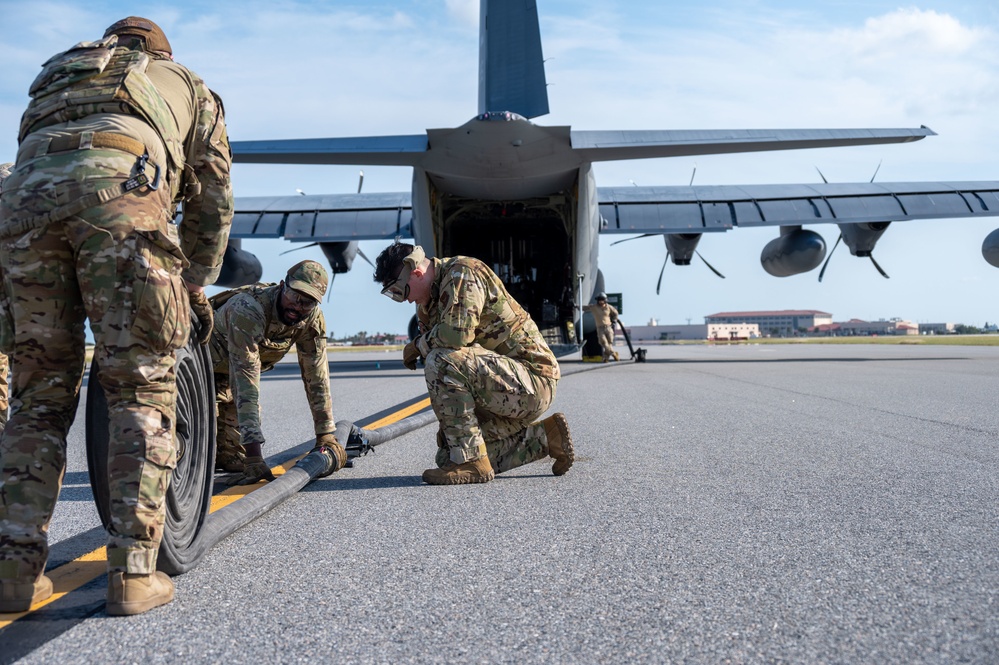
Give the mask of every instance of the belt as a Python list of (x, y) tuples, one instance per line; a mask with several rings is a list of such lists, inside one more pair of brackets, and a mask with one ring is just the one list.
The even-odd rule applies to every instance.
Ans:
[(76, 135), (52, 138), (48, 143), (47, 152), (61, 152), (73, 150), (110, 148), (127, 152), (137, 157), (141, 157), (146, 154), (145, 146), (141, 141), (125, 136), (111, 133), (86, 131)]
[(86, 195), (72, 202), (57, 207), (42, 215), (23, 218), (17, 218), (12, 214), (0, 227), (0, 239), (10, 238), (71, 216), (90, 208), (120, 197), (143, 186), (147, 186), (152, 190), (158, 189), (160, 182), (160, 167), (155, 165), (156, 172), (152, 183), (145, 173), (145, 168), (148, 158), (144, 144), (136, 139), (112, 133), (85, 131), (78, 135), (52, 138), (44, 147), (47, 153), (54, 152), (98, 148), (110, 148), (130, 153), (138, 158), (138, 175), (120, 183), (111, 185)]

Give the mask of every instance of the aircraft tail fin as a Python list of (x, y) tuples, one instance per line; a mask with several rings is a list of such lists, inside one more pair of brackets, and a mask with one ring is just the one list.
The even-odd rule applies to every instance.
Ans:
[(481, 0), (480, 13), (479, 97), (478, 113), (511, 111), (527, 118), (532, 118), (547, 114), (549, 110), (536, 0)]

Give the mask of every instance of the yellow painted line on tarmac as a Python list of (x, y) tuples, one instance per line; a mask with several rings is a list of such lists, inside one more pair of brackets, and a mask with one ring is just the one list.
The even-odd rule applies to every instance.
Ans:
[(69, 593), (88, 583), (106, 572), (107, 564), (106, 547), (102, 546), (72, 561), (46, 573), (53, 583), (53, 595), (47, 599), (33, 604), (28, 611), (13, 613), (0, 613), (0, 630), (22, 617), (60, 599)]
[[(228, 488), (212, 496), (210, 502), (209, 513), (213, 513), (218, 510), (233, 503), (244, 496), (266, 485), (259, 482), (253, 485), (233, 486)], [(303, 454), (271, 469), (272, 473), (277, 477), (282, 475), (292, 468), (300, 460), (307, 456)]]
[[(106, 572), (107, 564), (106, 547), (103, 546), (45, 573), (53, 581), (53, 595), (47, 599), (34, 604), (27, 611), (14, 613), (0, 613), (0, 631), (15, 621), (58, 600), (95, 579)], [(209, 512), (213, 513), (266, 485), (262, 483), (251, 485), (230, 487), (211, 497)], [(366, 426), (365, 429), (376, 429), (396, 422), (431, 405), (427, 398), (393, 413)], [(275, 476), (281, 476), (307, 455), (303, 454), (271, 469)]]
[(423, 400), (395, 412), (364, 427), (366, 429), (375, 429), (392, 424), (425, 408), (431, 405), (428, 397)]

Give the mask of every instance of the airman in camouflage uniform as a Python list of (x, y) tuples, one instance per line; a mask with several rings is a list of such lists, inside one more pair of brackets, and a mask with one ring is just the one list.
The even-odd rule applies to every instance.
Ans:
[(605, 363), (612, 359), (616, 361), (619, 360), (619, 355), (614, 349), (614, 324), (618, 321), (619, 314), (616, 308), (608, 303), (606, 294), (602, 292), (597, 294), (594, 305), (587, 305), (583, 308), (590, 312), (594, 319), (599, 343), (602, 350), (602, 359)]
[[(46, 62), (28, 93), (33, 97), (22, 119), (16, 165), (2, 192), (0, 248), (8, 315), (0, 318), (0, 350), (13, 353), (18, 365), (12, 380), (12, 415), (0, 443), (0, 611), (20, 611), (51, 594), (51, 582), (43, 573), (48, 553), (47, 532), (66, 465), (66, 435), (75, 417), (84, 366), (84, 323), (89, 319), (96, 343), (94, 358), (107, 399), (110, 419), (109, 466), (108, 614), (136, 614), (173, 600), (173, 582), (155, 569), (165, 516), (164, 498), (175, 463), (175, 350), (186, 344), (191, 330), (191, 310), (211, 316), (202, 288), (218, 277), (234, 208), (229, 175), (231, 159), (221, 102), (194, 73), (172, 61), (171, 46), (158, 26), (145, 18), (131, 17), (112, 24), (99, 42), (83, 42)], [(172, 223), (178, 203), (184, 201), (180, 227)], [(211, 324), (207, 317), (198, 335), (206, 343)]]
[(559, 412), (541, 422), (535, 420), (551, 406), (560, 376), (560, 366), (527, 312), (510, 296), (500, 279), (483, 262), (466, 256), (428, 260), (420, 246), (396, 243), (382, 252), (376, 262), (375, 280), (383, 285), (382, 293), (397, 301), (416, 302), (421, 334), (404, 348), (404, 364), (415, 371), (418, 358), (425, 360), (425, 375), (431, 402), (439, 421), (437, 466), (424, 472), (423, 482), (440, 485), (488, 482), (497, 474), (549, 456), (554, 457), (553, 474), (562, 476), (574, 462), (573, 445), (565, 416)]
[(217, 468), (242, 473), (231, 480), (238, 484), (252, 484), (264, 479), (275, 479), (262, 456), (263, 436), (260, 418), (260, 374), (270, 370), (295, 346), (304, 386), (313, 417), (317, 446), (328, 448), (336, 461), (333, 470), (339, 470), (346, 463), (346, 453), (334, 436), (335, 425), (331, 401), (325, 320), (319, 304), (327, 289), (328, 279), (325, 269), (316, 261), (303, 261), (291, 268), (280, 284), (257, 284), (227, 291), (212, 297), (215, 323), (210, 346), (215, 374), (217, 414)]
[[(6, 426), (8, 418), (9, 398), (9, 375), (10, 369), (9, 358), (6, 354), (0, 353), (0, 435)], [(0, 195), (2, 195), (3, 187), (3, 183), (10, 174), (15, 163), (9, 162), (0, 164)], [(2, 217), (0, 217), (0, 223), (2, 223)]]

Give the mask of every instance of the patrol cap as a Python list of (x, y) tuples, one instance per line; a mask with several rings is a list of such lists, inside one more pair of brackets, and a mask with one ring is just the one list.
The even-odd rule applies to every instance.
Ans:
[(319, 303), (326, 292), (328, 284), (328, 279), (326, 271), (320, 263), (310, 260), (304, 260), (291, 267), (286, 276), (285, 283), (288, 287), (311, 297)]
[(121, 36), (134, 36), (144, 39), (146, 50), (151, 51), (161, 51), (172, 55), (172, 48), (165, 34), (157, 24), (146, 18), (132, 16), (120, 20), (108, 27), (104, 34), (104, 38), (114, 34)]

